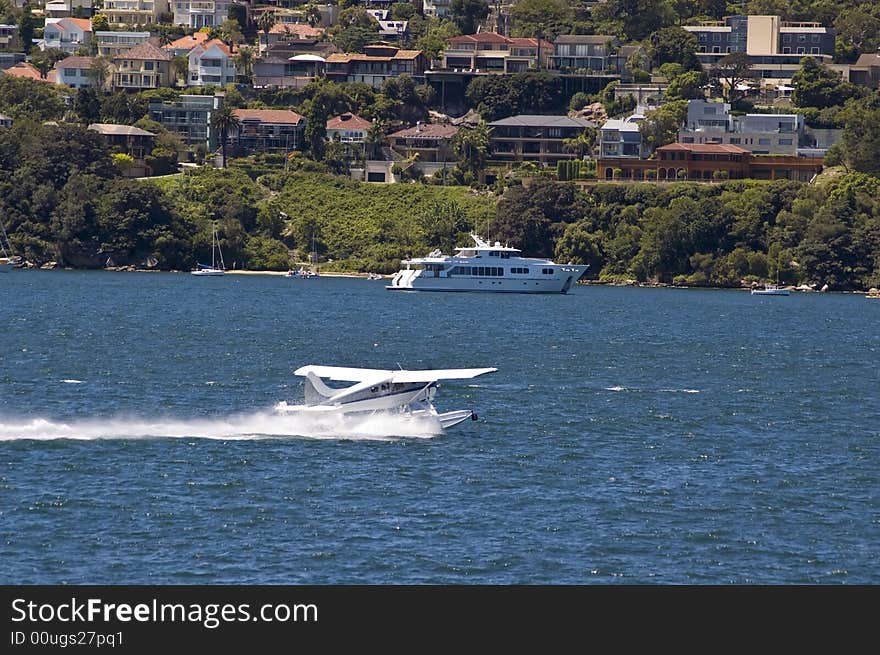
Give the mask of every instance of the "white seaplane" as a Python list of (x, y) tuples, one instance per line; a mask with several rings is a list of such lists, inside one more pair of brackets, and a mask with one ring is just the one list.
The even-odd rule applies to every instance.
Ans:
[[(498, 370), (494, 368), (444, 369), (426, 370), (388, 370), (310, 365), (297, 369), (293, 374), (305, 377), (305, 405), (289, 405), (284, 401), (275, 406), (276, 411), (287, 413), (337, 413), (346, 416), (355, 415), (392, 414), (437, 424), (443, 429), (452, 427), (468, 419), (478, 420), (473, 410), (458, 410), (439, 413), (432, 403), (441, 380), (469, 379)], [(327, 385), (324, 380), (356, 383), (342, 388), (334, 388)]]

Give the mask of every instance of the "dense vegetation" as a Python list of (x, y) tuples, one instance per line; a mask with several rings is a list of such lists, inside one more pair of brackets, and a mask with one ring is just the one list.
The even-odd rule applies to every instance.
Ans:
[(860, 173), (842, 174), (819, 183), (732, 181), (721, 184), (596, 184), (583, 187), (539, 177), (511, 183), (503, 192), (477, 191), (465, 187), (419, 184), (379, 185), (360, 183), (329, 174), (306, 160), (285, 173), (281, 167), (209, 169), (154, 181), (121, 179), (98, 135), (75, 126), (44, 126), (23, 121), (0, 133), (0, 208), (14, 248), (31, 262), (100, 268), (108, 264), (140, 266), (154, 258), (162, 269), (186, 269), (210, 253), (210, 225), (216, 220), (227, 264), (238, 268), (282, 270), (306, 258), (314, 245), (324, 269), (392, 272), (402, 257), (467, 243), (470, 230), (522, 247), (526, 254), (552, 256), (559, 260), (591, 263), (590, 277), (606, 281), (633, 280), (693, 285), (738, 286), (744, 281), (779, 277), (785, 283), (810, 283), (841, 290), (880, 287), (880, 178)]

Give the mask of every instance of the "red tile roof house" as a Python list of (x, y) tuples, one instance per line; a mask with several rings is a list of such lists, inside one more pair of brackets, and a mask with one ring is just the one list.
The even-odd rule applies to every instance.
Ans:
[(240, 128), (229, 135), (229, 141), (235, 154), (241, 156), (257, 152), (280, 152), (289, 153), (303, 148), (303, 133), (306, 122), (304, 117), (290, 110), (254, 109), (236, 109), (234, 113), (240, 122)]
[(338, 136), (339, 140), (345, 143), (363, 143), (366, 139), (367, 133), (373, 123), (350, 112), (348, 112), (330, 119), (326, 122), (326, 136), (328, 140), (332, 140)]
[(51, 80), (43, 77), (37, 69), (29, 63), (25, 62), (20, 62), (9, 68), (0, 70), (0, 74), (4, 74), (14, 77), (30, 79), (47, 83), (51, 83)]

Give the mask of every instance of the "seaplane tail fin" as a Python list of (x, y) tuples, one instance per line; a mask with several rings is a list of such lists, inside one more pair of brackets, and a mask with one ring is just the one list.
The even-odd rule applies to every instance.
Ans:
[(314, 372), (308, 372), (304, 383), (305, 387), (305, 392), (304, 399), (306, 404), (311, 406), (325, 404), (327, 400), (339, 391), (327, 386)]

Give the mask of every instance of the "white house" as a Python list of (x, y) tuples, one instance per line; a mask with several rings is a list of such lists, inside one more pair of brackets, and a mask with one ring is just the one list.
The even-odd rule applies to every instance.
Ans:
[(229, 0), (172, 0), (171, 5), (173, 12), (173, 22), (177, 25), (182, 25), (196, 29), (204, 27), (212, 27), (221, 25), (228, 17), (229, 7), (233, 3)]
[(233, 52), (225, 43), (218, 39), (213, 39), (193, 48), (188, 55), (189, 63), (188, 86), (205, 86), (209, 85), (218, 86), (236, 82), (236, 69)]
[(92, 85), (92, 80), (90, 76), (90, 72), (94, 59), (90, 57), (82, 57), (72, 56), (56, 62), (54, 69), (54, 81), (56, 84), (65, 85), (75, 88), (87, 87)]
[(350, 112), (329, 119), (326, 124), (326, 138), (331, 141), (337, 138), (344, 143), (364, 143), (366, 139), (367, 133), (373, 123)]
[(92, 37), (92, 28), (90, 19), (64, 17), (66, 18), (47, 18), (44, 30), (44, 37), (40, 46), (41, 50), (56, 49), (73, 54), (82, 47), (88, 46)]

